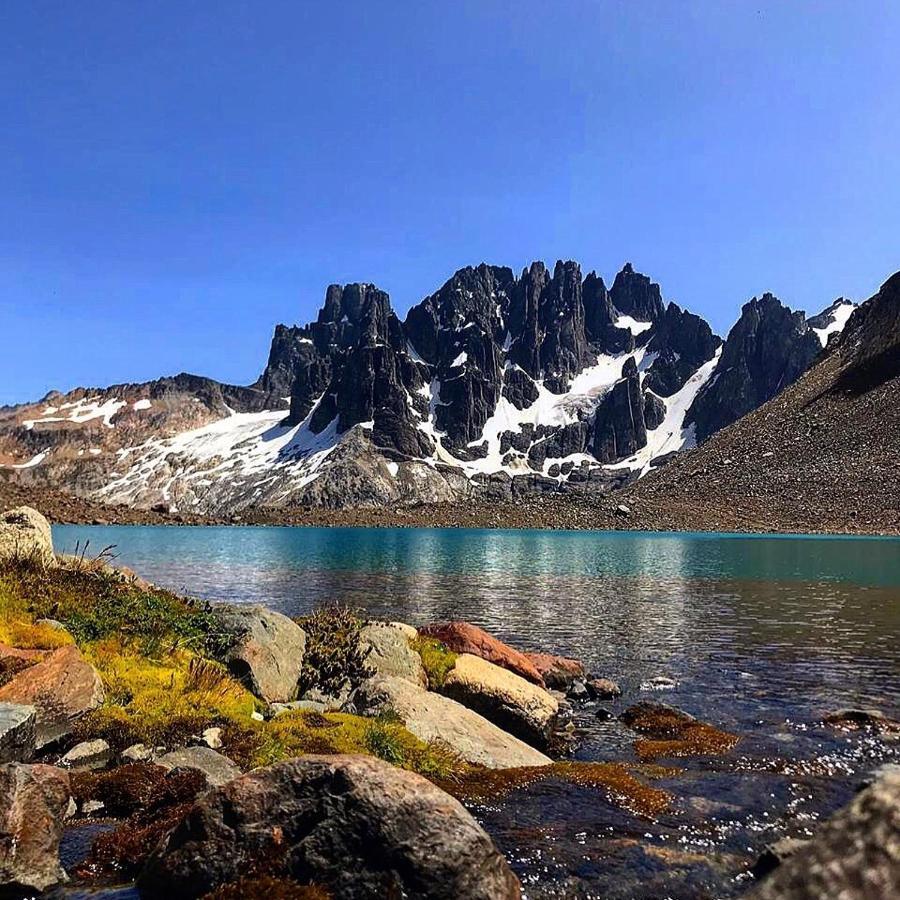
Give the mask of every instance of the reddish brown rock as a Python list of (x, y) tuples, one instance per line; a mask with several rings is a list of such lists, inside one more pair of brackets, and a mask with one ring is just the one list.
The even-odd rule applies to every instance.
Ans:
[(0, 701), (34, 706), (37, 710), (36, 743), (39, 748), (69, 733), (75, 720), (85, 713), (100, 706), (104, 697), (102, 683), (95, 669), (85, 661), (76, 646), (68, 645), (52, 652), (46, 658), (20, 672), (8, 683), (0, 689)]
[(465, 653), (477, 656), (503, 668), (507, 669), (540, 686), (545, 687), (541, 674), (532, 661), (523, 653), (509, 646), (482, 629), (461, 620), (429, 625), (419, 630), (421, 635), (437, 639), (453, 652), (461, 654)]
[(70, 798), (69, 778), (65, 772), (53, 766), (12, 764), (0, 766), (0, 895), (25, 896), (42, 891), (67, 879), (59, 861), (59, 848), (63, 825)]
[(546, 687), (564, 691), (568, 690), (575, 681), (586, 677), (586, 671), (584, 665), (579, 660), (545, 653), (533, 652), (528, 652), (523, 655), (532, 663), (542, 677)]

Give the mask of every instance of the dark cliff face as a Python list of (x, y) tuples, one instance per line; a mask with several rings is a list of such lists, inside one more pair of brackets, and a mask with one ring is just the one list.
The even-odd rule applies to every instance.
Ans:
[(852, 313), (837, 343), (842, 360), (846, 366), (837, 388), (864, 391), (900, 375), (900, 271), (886, 281), (875, 296)]
[(701, 441), (766, 402), (802, 375), (822, 350), (819, 339), (809, 327), (802, 312), (793, 312), (772, 295), (767, 293), (761, 298), (754, 298), (743, 306), (740, 318), (731, 330), (723, 346), (715, 375), (698, 395), (689, 412), (689, 419), (696, 423), (697, 439)]
[(704, 320), (673, 303), (665, 304), (659, 286), (627, 264), (617, 275), (610, 290), (594, 271), (583, 277), (578, 263), (559, 261), (551, 271), (537, 261), (516, 277), (509, 268), (484, 264), (459, 270), (443, 286), (411, 309), (403, 323), (393, 313), (386, 293), (367, 283), (329, 287), (317, 321), (301, 328), (277, 326), (267, 367), (255, 387), (269, 396), (291, 396), (291, 424), (308, 419), (311, 432), (321, 435), (330, 425), (338, 435), (361, 423), (371, 429), (374, 444), (401, 457), (431, 458), (435, 450), (433, 435), (439, 435), (445, 450), (463, 462), (484, 458), (490, 451), (484, 429), (502, 401), (524, 412), (544, 393), (565, 398), (575, 378), (603, 360), (621, 359), (621, 377), (589, 391), (561, 424), (522, 424), (499, 434), (503, 466), (518, 461), (540, 472), (545, 462), (585, 453), (606, 464), (628, 458), (641, 449), (666, 417), (668, 400), (723, 348), (716, 375), (695, 399), (690, 415), (701, 439), (759, 405), (799, 376), (820, 351), (818, 338), (809, 330), (801, 313), (792, 313), (769, 294), (747, 304), (724, 346)]
[(610, 291), (610, 297), (615, 308), (619, 313), (643, 322), (654, 322), (663, 316), (665, 309), (659, 285), (651, 281), (649, 277), (635, 272), (630, 262), (626, 264), (617, 276)]

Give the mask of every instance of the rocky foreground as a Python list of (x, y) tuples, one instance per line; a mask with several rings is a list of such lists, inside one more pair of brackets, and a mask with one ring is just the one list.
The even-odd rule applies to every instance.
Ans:
[[(592, 786), (633, 816), (638, 829), (668, 805), (670, 797), (652, 784), (659, 760), (729, 754), (741, 739), (665, 704), (645, 701), (628, 706), (619, 718), (634, 734), (634, 760), (586, 764), (569, 758), (578, 736), (570, 711), (583, 700), (616, 697), (620, 688), (574, 660), (543, 653), (522, 653), (467, 622), (437, 623), (417, 630), (406, 624), (362, 620), (346, 608), (323, 609), (297, 622), (265, 608), (205, 605), (159, 589), (100, 560), (55, 556), (46, 519), (31, 508), (18, 508), (0, 516), (0, 896), (17, 898), (55, 891), (68, 882), (85, 889), (134, 882), (146, 898), (461, 898), (520, 898), (523, 890), (506, 859), (460, 801), (473, 796), (498, 796), (515, 785), (553, 776)], [(761, 898), (889, 898), (900, 890), (900, 775), (889, 770), (805, 845), (775, 846), (755, 870)], [(101, 822), (86, 858), (64, 870), (58, 853), (64, 834), (75, 824)], [(834, 728), (900, 733), (900, 725), (868, 711), (844, 710), (831, 718)]]

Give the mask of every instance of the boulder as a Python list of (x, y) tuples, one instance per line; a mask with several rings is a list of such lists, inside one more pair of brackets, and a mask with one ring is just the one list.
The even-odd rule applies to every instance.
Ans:
[(7, 684), (0, 688), (0, 701), (30, 705), (36, 707), (36, 745), (38, 749), (70, 732), (75, 721), (85, 713), (99, 707), (104, 699), (103, 687), (98, 672), (83, 658), (76, 645), (67, 645), (52, 652), (40, 661), (19, 673)]
[(512, 672), (471, 654), (460, 654), (441, 688), (441, 692), (475, 711), (505, 730), (536, 746), (546, 747), (559, 712), (559, 703), (551, 694)]
[(0, 766), (0, 895), (17, 897), (43, 891), (65, 880), (66, 876), (59, 862), (59, 848), (65, 819), (71, 797), (68, 774), (53, 766), (10, 763)]
[(33, 706), (9, 703), (0, 703), (0, 763), (19, 762), (27, 762), (33, 756), (35, 749), (36, 710)]
[(193, 746), (166, 753), (155, 760), (155, 764), (167, 770), (182, 769), (190, 769), (198, 771), (203, 774), (209, 786), (218, 787), (232, 780), (241, 774), (240, 769), (227, 757), (206, 746)]
[(82, 771), (100, 769), (107, 766), (112, 756), (110, 745), (103, 738), (79, 743), (70, 749), (59, 761), (60, 767), (76, 771)]
[(27, 506), (22, 506), (0, 514), (0, 563), (14, 559), (30, 559), (43, 566), (56, 566), (50, 525), (46, 518), (36, 510)]
[(366, 900), (397, 896), (442, 900), (515, 900), (520, 897), (519, 883), (493, 842), (461, 804), (425, 779), (369, 756), (309, 755), (255, 771), (201, 797), (184, 820), (166, 838), (150, 860), (138, 883), (144, 898), (196, 898), (245, 874), (261, 858), (269, 867), (300, 882), (318, 882), (344, 900)]
[(437, 639), (453, 652), (472, 654), (511, 671), (536, 684), (544, 686), (543, 678), (534, 664), (526, 655), (504, 643), (482, 629), (467, 622), (453, 621), (429, 625), (419, 630), (421, 635)]
[(405, 679), (422, 687), (427, 687), (427, 678), (420, 655), (412, 649), (408, 632), (394, 623), (372, 622), (361, 628), (360, 641), (367, 650), (366, 665), (378, 676), (393, 676)]
[(860, 794), (847, 806), (822, 825), (809, 843), (783, 862), (751, 895), (756, 900), (818, 900), (822, 898), (840, 898), (844, 900), (862, 900), (900, 896), (900, 774), (888, 773)]
[(369, 711), (391, 709), (403, 719), (408, 730), (424, 742), (441, 741), (468, 762), (490, 768), (504, 768), (548, 765), (553, 761), (524, 742), (502, 730), (480, 715), (448, 697), (424, 690), (406, 680), (394, 677), (372, 679), (362, 685), (359, 693), (362, 702)]
[(306, 643), (305, 633), (296, 623), (282, 614), (260, 607), (223, 607), (218, 610), (218, 626), (228, 647), (223, 659), (229, 670), (255, 694), (267, 702), (286, 702), (295, 699)]
[(531, 652), (523, 654), (533, 664), (541, 676), (546, 687), (563, 691), (567, 691), (576, 680), (585, 678), (586, 672), (585, 667), (579, 660), (550, 654), (535, 652)]

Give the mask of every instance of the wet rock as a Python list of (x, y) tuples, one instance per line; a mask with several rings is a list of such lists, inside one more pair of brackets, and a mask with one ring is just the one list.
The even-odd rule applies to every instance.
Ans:
[(223, 658), (230, 671), (255, 694), (267, 702), (286, 702), (295, 699), (306, 645), (306, 635), (296, 623), (282, 614), (260, 607), (245, 608), (235, 607), (222, 607), (217, 611), (220, 630), (230, 645)]
[(595, 714), (598, 720), (603, 721), (608, 721), (614, 719), (615, 717), (613, 712), (603, 707), (598, 707)]
[(653, 691), (672, 690), (676, 688), (679, 683), (674, 679), (667, 676), (656, 676), (641, 683), (640, 688), (643, 691)]
[(585, 677), (585, 667), (579, 660), (545, 653), (529, 652), (524, 654), (540, 674), (547, 688), (565, 691), (569, 689), (574, 682)]
[(240, 770), (230, 759), (208, 747), (196, 746), (172, 751), (159, 757), (154, 763), (167, 770), (184, 769), (196, 770), (206, 778), (208, 784), (213, 787), (218, 787), (230, 781), (241, 774)]
[(831, 897), (852, 900), (896, 897), (900, 888), (900, 775), (889, 772), (820, 827), (809, 844), (780, 865), (751, 895), (756, 900), (817, 900)]
[(46, 518), (36, 510), (26, 505), (0, 513), (0, 563), (15, 559), (27, 559), (45, 567), (56, 566), (56, 560), (54, 555), (50, 525)]
[(51, 766), (10, 763), (0, 766), (0, 895), (17, 897), (43, 891), (65, 880), (66, 876), (59, 862), (59, 848), (66, 814), (71, 796), (68, 776), (64, 771)]
[(79, 743), (70, 749), (59, 761), (60, 767), (75, 771), (80, 771), (100, 769), (107, 766), (112, 756), (110, 745), (103, 738)]
[(785, 837), (767, 845), (751, 869), (752, 874), (758, 879), (765, 877), (777, 868), (786, 860), (790, 858), (810, 843), (808, 840), (789, 837)]
[(581, 679), (574, 681), (569, 688), (566, 694), (567, 699), (579, 702), (589, 701), (590, 697), (586, 682)]
[(837, 729), (847, 731), (854, 731), (867, 730), (878, 734), (900, 732), (900, 723), (890, 718), (877, 709), (865, 708), (845, 708), (828, 715), (823, 720), (825, 724)]
[(94, 668), (84, 660), (79, 650), (73, 645), (67, 645), (52, 652), (40, 661), (19, 673), (7, 684), (0, 689), (0, 701), (32, 705), (36, 708), (36, 745), (38, 749), (71, 732), (74, 722), (83, 714), (99, 707), (103, 703), (104, 694), (101, 680)]
[(654, 759), (720, 755), (729, 751), (739, 742), (739, 737), (699, 721), (689, 714), (666, 704), (649, 701), (642, 701), (626, 710), (620, 717), (622, 723), (647, 738), (635, 742), (635, 751), (642, 762)]
[(515, 900), (520, 897), (519, 883), (492, 842), (461, 804), (420, 776), (398, 769), (373, 757), (339, 756), (305, 756), (250, 773), (200, 798), (183, 823), (175, 828), (151, 859), (140, 880), (141, 894), (150, 900), (197, 897), (246, 873), (262, 857), (276, 872), (304, 881), (322, 882), (337, 896), (350, 900), (403, 896), (452, 900)]
[(366, 649), (367, 654), (365, 658), (366, 666), (372, 670), (375, 675), (401, 677), (423, 687), (427, 687), (427, 678), (420, 656), (410, 646), (409, 632), (393, 623), (379, 622), (372, 622), (361, 628), (360, 639)]
[(362, 685), (360, 693), (366, 709), (373, 712), (390, 708), (402, 718), (408, 730), (422, 741), (441, 741), (470, 763), (491, 768), (550, 765), (551, 760), (537, 750), (501, 729), (480, 715), (452, 699), (430, 691), (426, 691), (400, 678), (376, 678)]
[(624, 724), (633, 730), (646, 735), (657, 738), (663, 738), (675, 736), (686, 728), (697, 723), (698, 719), (685, 712), (667, 704), (649, 701), (643, 701), (628, 708), (621, 714), (620, 719)]
[(606, 678), (592, 678), (586, 682), (586, 689), (591, 699), (598, 700), (612, 699), (621, 696), (622, 692), (620, 687), (616, 682)]
[(33, 706), (9, 703), (0, 703), (0, 763), (19, 762), (27, 762), (33, 756), (35, 749), (36, 710)]
[(536, 746), (546, 747), (559, 712), (559, 704), (548, 692), (512, 672), (471, 654), (460, 654), (440, 690), (446, 695), (472, 709), (505, 730)]
[(507, 669), (540, 686), (545, 686), (539, 671), (526, 655), (504, 643), (480, 628), (469, 623), (460, 621), (452, 621), (443, 623), (433, 624), (420, 629), (420, 634), (437, 639), (453, 652), (461, 654), (465, 653), (477, 656), (503, 668)]

